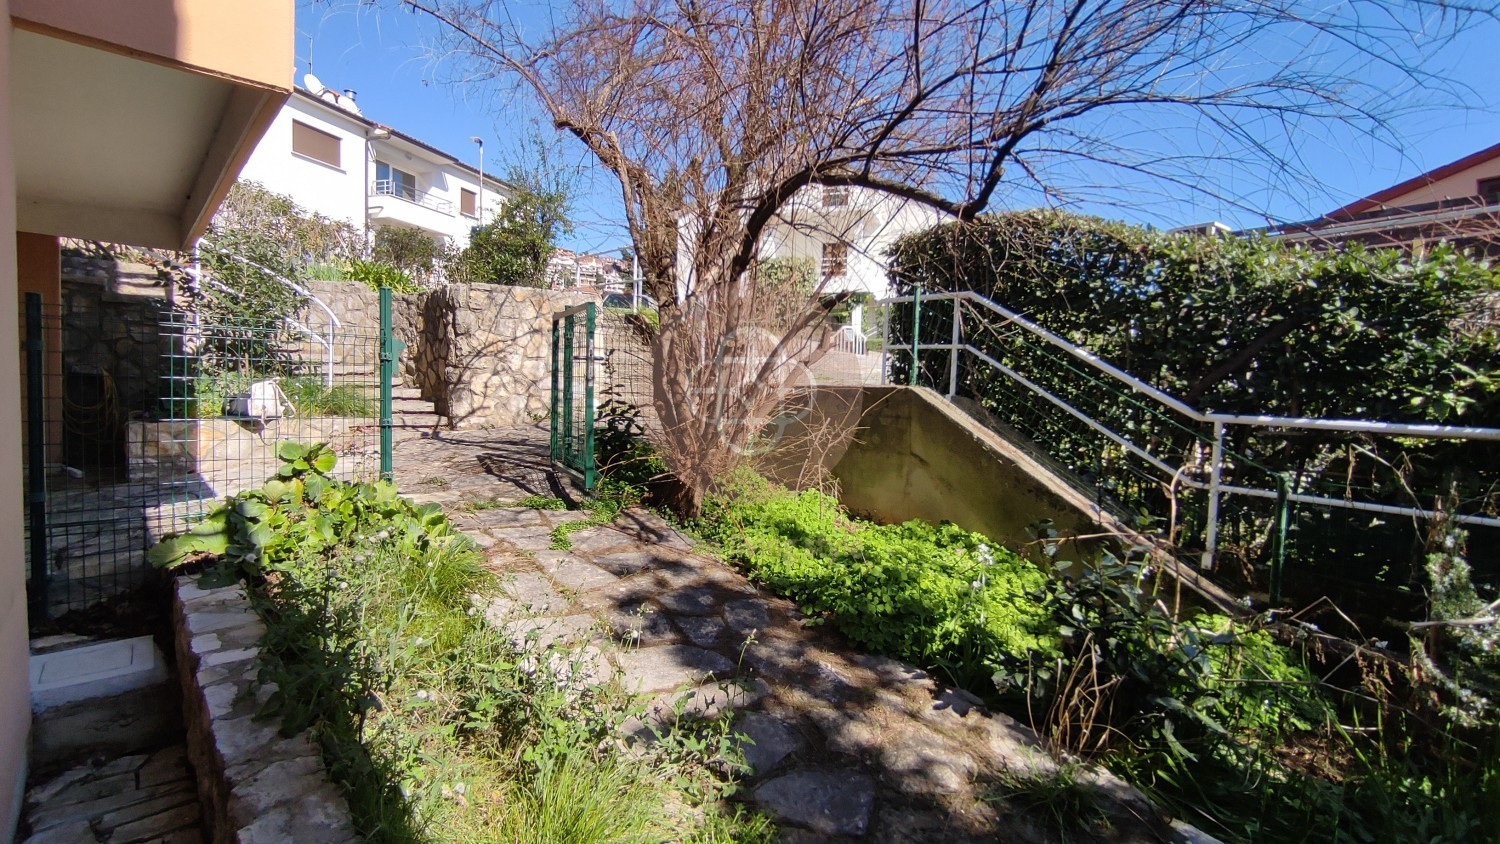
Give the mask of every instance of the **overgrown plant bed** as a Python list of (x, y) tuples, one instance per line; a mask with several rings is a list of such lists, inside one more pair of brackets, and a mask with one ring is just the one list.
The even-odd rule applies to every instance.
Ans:
[[(1239, 620), (1187, 610), (1152, 590), (1155, 580), (1143, 566), (1107, 557), (1067, 576), (1050, 562), (1056, 540), (1044, 534), (1027, 547), (1027, 558), (950, 524), (879, 525), (850, 517), (833, 498), (816, 491), (794, 492), (742, 471), (708, 499), (695, 529), (756, 580), (797, 602), (815, 623), (830, 623), (857, 645), (937, 671), (1035, 727), (1059, 758), (1101, 762), (1151, 795), (1176, 815), (1217, 836), (1236, 841), (1493, 841), (1500, 827), (1500, 742), (1481, 725), (1466, 729), (1427, 717), (1402, 704), (1402, 684), (1388, 672), (1391, 663), (1355, 654), (1344, 660), (1277, 642), (1267, 617)], [(998, 783), (997, 798), (1050, 804), (1061, 826), (1087, 824), (1097, 813), (1057, 809), (1079, 800), (1066, 765), (1052, 779)], [(1322, 675), (1353, 679), (1337, 687)]]
[(773, 829), (761, 818), (721, 809), (741, 764), (731, 751), (726, 722), (684, 724), (649, 747), (625, 747), (618, 726), (639, 711), (628, 696), (569, 652), (530, 640), (517, 644), (486, 624), (481, 601), (499, 586), (470, 541), (452, 529), (437, 505), (415, 506), (388, 483), (343, 483), (327, 477), (335, 462), (327, 448), (282, 444), (279, 476), (231, 499), (190, 533), (164, 541), (150, 555), (158, 566), (213, 556), (223, 579), (244, 578), (266, 622), (264, 679), (278, 685), (263, 716), (279, 718), (285, 731), (311, 730), (362, 834), (372, 841), (622, 842), (771, 840)]

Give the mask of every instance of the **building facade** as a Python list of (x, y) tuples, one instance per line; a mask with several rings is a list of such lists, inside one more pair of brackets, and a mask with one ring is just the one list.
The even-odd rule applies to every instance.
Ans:
[[(241, 179), (258, 183), (275, 193), (288, 195), (303, 208), (350, 224), (370, 238), (380, 225), (418, 229), (444, 245), (467, 247), (473, 226), (492, 221), (512, 193), (506, 182), (485, 175), (482, 188), (478, 169), (411, 136), (372, 121), (359, 112), (352, 92), (337, 93), (327, 88), (318, 93), (298, 87), (282, 109), (243, 169)], [(308, 76), (305, 82), (318, 86), (317, 80)]]
[[(872, 189), (815, 185), (799, 191), (770, 225), (761, 240), (759, 261), (793, 261), (811, 267), (823, 294), (863, 293), (879, 299), (889, 294), (887, 251), (901, 237), (948, 221), (952, 217), (929, 206)], [(678, 298), (687, 295), (695, 284), (687, 240), (693, 236), (693, 226), (686, 224), (680, 227), (681, 246), (678, 257)]]
[(1285, 241), (1318, 247), (1357, 243), (1374, 248), (1414, 249), (1426, 244), (1445, 240), (1493, 259), (1500, 258), (1500, 143), (1376, 192), (1313, 220), (1256, 230), (1254, 232)]

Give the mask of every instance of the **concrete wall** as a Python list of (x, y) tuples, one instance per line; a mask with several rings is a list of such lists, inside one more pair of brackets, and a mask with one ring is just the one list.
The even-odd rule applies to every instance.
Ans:
[[(839, 483), (842, 502), (853, 512), (887, 524), (919, 518), (931, 522), (950, 521), (966, 529), (984, 534), (1015, 550), (1032, 540), (1026, 529), (1047, 518), (1063, 536), (1097, 533), (1095, 510), (1087, 499), (1055, 479), (1030, 457), (926, 388), (897, 387), (823, 388), (817, 391), (808, 417), (785, 433), (782, 446), (769, 457), (765, 468), (784, 482), (806, 484), (817, 479), (797, 471), (807, 457), (809, 432), (823, 430), (823, 465)], [(1065, 545), (1059, 556), (1066, 559), (1077, 558), (1076, 550)], [(843, 439), (836, 441), (826, 432), (843, 431)]]
[[(18, 820), (25, 780), (28, 737), (30, 730), (28, 626), (24, 579), (23, 519), (21, 453), (16, 446), (21, 440), (19, 335), (15, 309), (19, 294), (17, 281), (16, 194), (10, 131), (0, 131), (0, 407), (9, 409), (0, 415), (0, 455), (0, 552), (0, 839), (10, 840)], [(11, 35), (9, 1), (0, 0), (0, 20), (8, 22), (0, 28), (0, 126), (10, 127)]]

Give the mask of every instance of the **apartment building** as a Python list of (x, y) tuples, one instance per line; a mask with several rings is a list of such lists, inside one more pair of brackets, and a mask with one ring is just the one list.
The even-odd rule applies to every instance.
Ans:
[(368, 118), (360, 112), (353, 91), (335, 92), (309, 73), (282, 108), (244, 168), (241, 179), (257, 182), (273, 192), (289, 195), (303, 208), (349, 223), (370, 237), (379, 226), (399, 226), (420, 230), (441, 243), (458, 247), (467, 246), (473, 226), (492, 221), (512, 192), (504, 181), (485, 175), (456, 156)]

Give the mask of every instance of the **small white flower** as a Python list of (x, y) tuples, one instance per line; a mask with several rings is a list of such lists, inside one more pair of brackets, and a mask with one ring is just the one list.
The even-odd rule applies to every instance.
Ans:
[(341, 591), (347, 590), (349, 587), (349, 583), (344, 581), (340, 581), (337, 588)]
[(976, 579), (970, 582), (970, 586), (971, 590), (976, 591), (980, 591), (984, 586), (984, 581), (981, 579)]
[(353, 559), (355, 563), (362, 564), (366, 562), (367, 558), (365, 554), (361, 553), (355, 555)]
[(380, 530), (376, 535), (377, 540), (383, 541), (389, 538), (390, 534), (388, 530)]
[(422, 637), (418, 637), (413, 640), (412, 647), (422, 647), (426, 642)]
[(415, 697), (419, 700), (428, 702), (432, 697), (431, 693), (427, 690), (419, 690), (415, 693)]
[(462, 795), (466, 794), (466, 784), (461, 781), (453, 783), (452, 791), (458, 795)]

